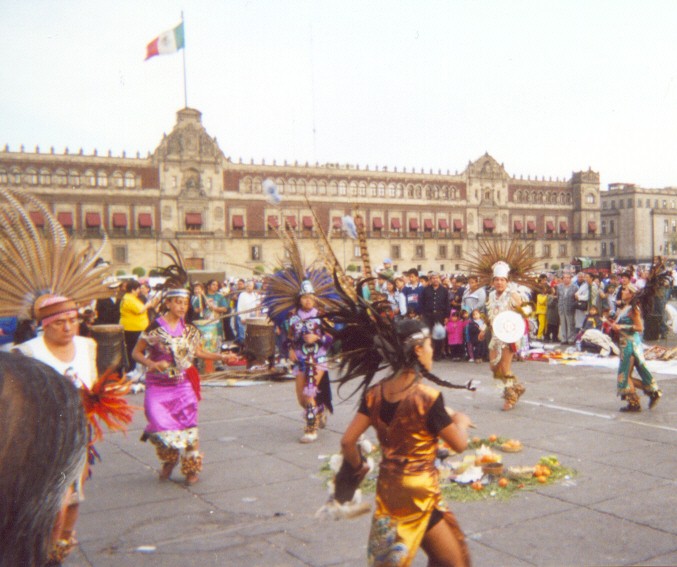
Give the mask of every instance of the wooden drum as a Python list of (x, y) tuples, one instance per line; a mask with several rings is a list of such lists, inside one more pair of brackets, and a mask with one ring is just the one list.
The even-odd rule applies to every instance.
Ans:
[(127, 367), (128, 363), (125, 345), (124, 332), (122, 325), (93, 325), (91, 328), (91, 336), (97, 343), (97, 368), (99, 376), (111, 368), (116, 371), (120, 371), (121, 367)]
[(249, 360), (263, 363), (270, 360), (275, 355), (275, 336), (273, 324), (266, 318), (251, 318), (244, 321), (246, 326), (244, 345), (244, 352)]

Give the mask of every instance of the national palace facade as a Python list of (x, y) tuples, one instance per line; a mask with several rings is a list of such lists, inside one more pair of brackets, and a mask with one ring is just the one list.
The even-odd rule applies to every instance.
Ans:
[[(412, 171), (333, 164), (236, 162), (225, 156), (214, 138), (204, 130), (199, 110), (184, 108), (177, 113), (177, 122), (151, 155), (134, 157), (47, 151), (12, 151), (7, 147), (0, 154), (0, 185), (29, 192), (43, 200), (66, 229), (97, 246), (104, 232), (109, 236), (104, 255), (117, 269), (130, 273), (135, 266), (150, 268), (164, 264), (169, 241), (177, 243), (191, 269), (226, 272), (229, 276), (250, 275), (255, 268), (279, 266), (282, 250), (274, 229), (286, 226), (295, 231), (308, 261), (318, 256), (316, 221), (328, 235), (335, 253), (344, 266), (360, 267), (359, 246), (341, 230), (341, 217), (353, 213), (366, 230), (373, 268), (389, 256), (398, 271), (416, 267), (422, 270), (463, 271), (463, 258), (476, 249), (478, 238), (520, 238), (542, 259), (544, 269), (570, 263), (574, 257), (594, 258), (625, 254), (624, 231), (629, 230), (624, 214), (610, 218), (621, 211), (604, 206), (608, 194), (625, 194), (627, 187), (600, 192), (599, 174), (590, 170), (574, 172), (569, 180), (514, 178), (488, 153), (468, 165), (462, 173)], [(651, 201), (655, 228), (660, 232), (664, 216), (670, 230), (675, 230), (677, 190), (668, 207), (655, 214), (652, 197), (642, 195), (642, 203)], [(262, 190), (262, 181), (274, 180), (282, 199), (278, 206), (271, 204)], [(32, 211), (35, 224), (44, 223), (39, 212)]]

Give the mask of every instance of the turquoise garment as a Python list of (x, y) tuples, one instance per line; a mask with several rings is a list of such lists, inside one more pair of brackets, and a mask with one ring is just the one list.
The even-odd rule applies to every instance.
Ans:
[(641, 387), (644, 392), (654, 392), (659, 389), (651, 373), (646, 365), (643, 352), (642, 335), (638, 332), (631, 329), (634, 323), (630, 314), (630, 308), (624, 308), (618, 315), (616, 322), (618, 325), (627, 326), (627, 328), (622, 329), (620, 333), (619, 345), (621, 350), (618, 374), (617, 389), (618, 395), (624, 395), (633, 392), (629, 383), (633, 368), (636, 368), (641, 380)]

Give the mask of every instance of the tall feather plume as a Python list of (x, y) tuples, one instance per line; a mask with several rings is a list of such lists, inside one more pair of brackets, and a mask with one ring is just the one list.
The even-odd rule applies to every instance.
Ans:
[[(34, 197), (0, 187), (0, 316), (17, 316), (21, 318), (31, 318), (33, 304), (39, 296), (48, 293), (69, 297), (79, 304), (85, 304), (93, 299), (107, 297), (111, 291), (102, 283), (109, 270), (108, 266), (95, 264), (106, 241), (105, 235), (101, 247), (96, 251), (81, 247), (75, 239), (70, 239), (60, 224), (44, 204)], [(43, 232), (36, 227), (30, 217), (28, 206), (38, 209), (45, 221)]]
[(163, 254), (171, 260), (171, 263), (162, 269), (162, 276), (166, 278), (163, 287), (167, 289), (172, 288), (185, 288), (189, 282), (189, 277), (180, 251), (174, 243), (169, 242), (169, 246), (172, 248), (173, 254), (168, 252), (163, 252)]
[(358, 239), (363, 266), (363, 270), (364, 278), (370, 290), (370, 294), (375, 294), (375, 281), (372, 275), (371, 262), (368, 250), (365, 226), (364, 219), (359, 215), (357, 205), (354, 209), (355, 224), (357, 229)]
[(277, 233), (281, 239), (288, 258), (281, 260), (281, 264), (287, 266), (275, 273), (264, 278), (262, 306), (267, 309), (269, 318), (280, 325), (296, 306), (304, 280), (308, 280), (312, 283), (319, 310), (335, 309), (339, 300), (331, 273), (321, 263), (312, 265), (306, 269), (295, 234), (289, 229)]
[(490, 285), (493, 279), (493, 265), (500, 260), (505, 261), (510, 267), (510, 280), (522, 285), (533, 288), (536, 284), (535, 272), (540, 259), (532, 255), (528, 246), (523, 245), (520, 241), (513, 239), (509, 241), (494, 239), (481, 239), (477, 241), (478, 245), (477, 252), (468, 252), (468, 258), (464, 263), (467, 271), (478, 276), (480, 285)]
[[(336, 274), (336, 286), (349, 295), (353, 296), (356, 300), (356, 294), (354, 286), (350, 283), (341, 265), (336, 256), (317, 215), (311, 205), (307, 196), (306, 203), (314, 219), (314, 224), (321, 238), (315, 241), (316, 246), (318, 249), (318, 257), (324, 258), (324, 263), (330, 274)], [(318, 248), (321, 243), (323, 248)]]

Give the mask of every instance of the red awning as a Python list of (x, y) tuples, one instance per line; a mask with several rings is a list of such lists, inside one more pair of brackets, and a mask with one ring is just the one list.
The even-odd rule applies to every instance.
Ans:
[(373, 217), (372, 222), (373, 228), (377, 230), (381, 230), (383, 227), (383, 223), (381, 217)]
[(418, 230), (419, 226), (418, 219), (414, 218), (410, 218), (412, 219), (409, 219), (409, 229), (410, 231), (414, 231)]
[(112, 220), (113, 228), (127, 228), (127, 215), (124, 213), (113, 213)]
[(453, 225), (454, 231), (458, 232), (462, 231), (463, 227), (463, 223), (461, 219), (454, 219), (453, 221)]
[(199, 213), (186, 213), (185, 217), (185, 221), (186, 225), (195, 225), (202, 226), (202, 218), (201, 213), (197, 212)]
[(302, 219), (302, 224), (304, 229), (308, 229), (309, 230), (313, 228), (313, 218), (310, 216), (304, 216)]
[(279, 219), (278, 217), (274, 215), (269, 215), (268, 218), (267, 224), (269, 228), (278, 228), (279, 224)]
[(139, 228), (152, 228), (153, 224), (152, 217), (151, 213), (139, 213), (138, 218), (138, 224)]
[(244, 227), (244, 216), (242, 215), (233, 215), (232, 220), (232, 225), (233, 229), (243, 229)]
[(438, 219), (438, 228), (441, 230), (447, 230), (449, 229), (449, 225), (446, 219)]
[(57, 215), (57, 219), (61, 225), (65, 228), (73, 228), (73, 217), (71, 212), (58, 212)]
[(392, 218), (391, 221), (391, 229), (396, 230), (400, 230), (401, 228), (401, 223), (399, 218)]
[(286, 223), (289, 228), (295, 229), (297, 226), (297, 221), (295, 216), (287, 216), (286, 219)]
[(566, 233), (568, 230), (568, 226), (566, 221), (561, 221), (559, 226), (560, 228), (560, 233)]
[(546, 228), (547, 232), (554, 232), (555, 228), (554, 222), (550, 221), (547, 221), (546, 224)]
[(341, 217), (333, 217), (332, 220), (332, 227), (335, 229), (341, 229), (342, 227), (342, 221)]
[(519, 220), (515, 220), (514, 223), (514, 231), (517, 232), (521, 232), (523, 229), (523, 225), (522, 221)]
[(597, 229), (596, 221), (589, 221), (588, 224), (588, 232), (594, 233)]
[(528, 232), (532, 233), (536, 232), (536, 222), (534, 221), (527, 221), (527, 228)]
[(432, 231), (434, 226), (433, 221), (432, 219), (424, 219), (424, 230), (427, 231)]
[(101, 218), (99, 212), (88, 212), (85, 216), (85, 224), (87, 228), (97, 228), (101, 226)]
[(485, 229), (489, 229), (493, 230), (495, 227), (495, 225), (493, 219), (484, 219), (483, 222), (483, 228)]
[(34, 225), (38, 227), (43, 227), (45, 223), (44, 222), (44, 217), (42, 213), (43, 212), (35, 211), (30, 211), (29, 214), (31, 220)]

